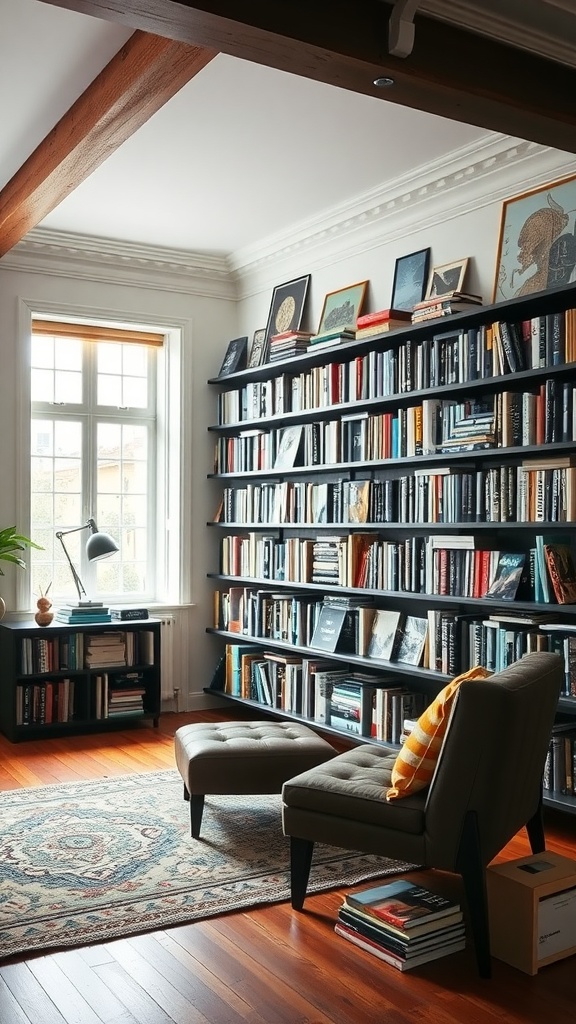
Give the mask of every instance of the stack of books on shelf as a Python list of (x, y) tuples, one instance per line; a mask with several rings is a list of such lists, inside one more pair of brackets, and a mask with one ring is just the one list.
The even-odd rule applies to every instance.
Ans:
[(287, 359), (307, 350), (310, 340), (313, 336), (311, 332), (296, 330), (290, 330), (270, 336), (269, 346), (268, 361), (273, 362)]
[(484, 299), (479, 295), (457, 291), (451, 291), (443, 294), (427, 298), (415, 304), (412, 314), (412, 323), (417, 323), (441, 317), (449, 316), (455, 313), (467, 311), (478, 305), (482, 305)]
[(111, 621), (111, 616), (109, 607), (105, 606), (100, 602), (87, 602), (76, 604), (68, 603), (61, 606), (57, 611), (55, 615), (55, 621), (63, 623), (81, 625)]
[(133, 672), (113, 676), (109, 682), (107, 689), (107, 717), (133, 716), (144, 712), (144, 696), (146, 692), (144, 685), (144, 678), (141, 672)]
[(111, 631), (100, 635), (91, 635), (86, 638), (84, 651), (85, 667), (90, 668), (123, 666), (127, 665), (126, 650), (126, 638), (123, 632)]
[(401, 971), (405, 971), (465, 948), (465, 930), (460, 905), (440, 895), (406, 880), (398, 880), (393, 882), (347, 895), (339, 911), (335, 929), (336, 933), (355, 945)]
[(356, 329), (356, 340), (363, 338), (373, 336), (402, 327), (411, 322), (412, 313), (407, 310), (385, 309), (370, 313), (358, 317)]
[(329, 347), (335, 346), (355, 340), (356, 336), (356, 330), (352, 328), (343, 328), (343, 329), (315, 335), (310, 338), (310, 349), (314, 350), (318, 347), (324, 346)]

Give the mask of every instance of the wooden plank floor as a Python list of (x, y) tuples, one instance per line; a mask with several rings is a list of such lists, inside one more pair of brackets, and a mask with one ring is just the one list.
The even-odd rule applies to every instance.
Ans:
[[(576, 974), (574, 957), (549, 966), (532, 978), (494, 959), (493, 979), (479, 980), (471, 948), (403, 974), (343, 941), (332, 931), (343, 891), (308, 897), (303, 914), (293, 912), (289, 905), (269, 906), (104, 944), (0, 964), (0, 1024), (274, 1024), (527, 1024), (556, 1024), (576, 1020)], [(157, 731), (146, 725), (121, 732), (12, 744), (0, 737), (0, 790), (150, 771), (174, 766), (173, 737), (176, 728), (189, 721), (226, 719), (240, 714), (236, 710), (188, 715), (164, 715)], [(548, 848), (570, 857), (576, 857), (576, 818), (547, 811)], [(462, 895), (457, 877), (436, 873), (414, 873), (413, 877), (460, 899)], [(510, 859), (530, 852), (522, 833), (511, 842), (499, 859)]]

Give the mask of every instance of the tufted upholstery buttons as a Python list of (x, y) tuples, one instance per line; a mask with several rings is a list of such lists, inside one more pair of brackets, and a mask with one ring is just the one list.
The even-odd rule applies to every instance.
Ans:
[(318, 765), (336, 755), (334, 748), (305, 725), (287, 722), (223, 722), (219, 723), (197, 723), (182, 727), (175, 732), (175, 753), (176, 763), (184, 782), (185, 799), (190, 800), (191, 834), (198, 839), (205, 794), (251, 794), (281, 792), (283, 783), (291, 777)]

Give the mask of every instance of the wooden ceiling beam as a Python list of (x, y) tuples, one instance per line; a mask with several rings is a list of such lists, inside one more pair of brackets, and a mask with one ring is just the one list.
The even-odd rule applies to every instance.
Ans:
[[(406, 59), (390, 57), (387, 50), (388, 19), (394, 4), (380, 0), (245, 0), (241, 4), (234, 0), (42, 0), (54, 5), (220, 51), (234, 56), (445, 117), (576, 153), (576, 70), (422, 14), (416, 16), (415, 47)], [(377, 76), (393, 77), (395, 84), (384, 91), (372, 84)]]
[(35, 150), (0, 193), (0, 257), (9, 251), (29, 230), (35, 226), (208, 63), (216, 55), (216, 51), (136, 31)]

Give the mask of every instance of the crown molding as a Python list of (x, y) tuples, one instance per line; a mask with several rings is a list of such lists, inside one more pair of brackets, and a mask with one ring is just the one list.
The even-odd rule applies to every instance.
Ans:
[(154, 289), (160, 291), (183, 292), (200, 296), (235, 300), (237, 295), (227, 256), (144, 245), (72, 233), (35, 228), (0, 261), (0, 269), (21, 270), (28, 272), (108, 283), (113, 280), (115, 284)]
[(306, 267), (307, 272), (398, 240), (403, 240), (465, 214), (576, 172), (575, 155), (493, 133), (376, 189), (372, 189), (319, 215), (226, 256), (163, 248), (37, 228), (1, 259), (0, 268), (117, 284), (224, 299), (232, 301), (255, 294)]
[(239, 295), (243, 298), (272, 284), (305, 264), (308, 272), (332, 262), (351, 257), (369, 249), (402, 239), (488, 205), (576, 172), (576, 161), (573, 155), (552, 150), (535, 143), (493, 134), (477, 143), (469, 145), (377, 189), (372, 190), (315, 218), (232, 254), (230, 261), (238, 281)]
[[(531, 17), (530, 9), (525, 7), (517, 17), (507, 13), (506, 8), (501, 2), (480, 4), (471, 0), (424, 0), (420, 6), (420, 11), (438, 19), (518, 48), (529, 51), (572, 67), (576, 67), (576, 53), (573, 43), (573, 35), (562, 31), (567, 15), (574, 16), (575, 12), (572, 0), (544, 0), (548, 10), (544, 7)], [(560, 14), (550, 11), (549, 7), (556, 7)], [(419, 26), (416, 21), (416, 35)], [(556, 30), (552, 28), (553, 22)]]

